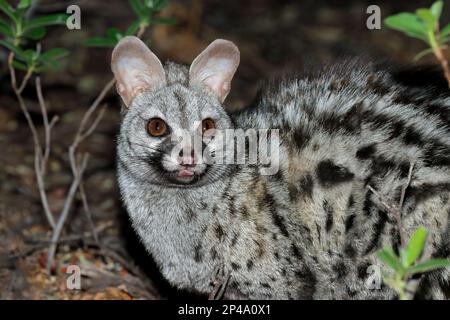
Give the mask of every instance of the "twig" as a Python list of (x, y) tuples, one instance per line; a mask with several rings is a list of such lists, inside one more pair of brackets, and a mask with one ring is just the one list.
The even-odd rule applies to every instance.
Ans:
[(434, 49), (434, 53), (441, 66), (443, 70), (444, 76), (446, 79), (449, 87), (450, 89), (450, 74), (449, 65), (447, 60), (444, 54), (443, 49), (441, 46), (437, 46), (435, 50)]
[(215, 273), (214, 286), (212, 292), (208, 295), (208, 300), (220, 300), (223, 296), (224, 294), (230, 278), (231, 274), (229, 273), (226, 275), (223, 269), (223, 265), (219, 265)]
[(45, 188), (44, 178), (46, 173), (47, 164), (50, 153), (51, 145), (51, 131), (54, 124), (57, 120), (55, 116), (49, 124), (49, 120), (48, 122), (47, 108), (43, 97), (41, 85), (40, 77), (36, 77), (35, 83), (39, 104), (41, 109), (41, 113), (43, 118), (44, 128), (45, 145), (43, 155), (41, 150), (41, 157), (39, 154), (35, 154), (35, 169), (38, 187), (44, 211), (53, 228), (55, 227), (54, 216), (50, 208)]
[(79, 169), (73, 180), (67, 196), (65, 200), (64, 205), (62, 211), (52, 235), (52, 241), (49, 248), (47, 259), (47, 270), (50, 274), (51, 271), (58, 242), (64, 225), (67, 218), (74, 198), (79, 185), (82, 178), (82, 175), (87, 165), (88, 155), (84, 155), (84, 156)]
[(92, 213), (89, 206), (84, 188), (84, 185), (82, 181), (81, 182), (79, 188), (80, 195), (82, 200), (83, 207), (91, 229), (94, 240), (99, 247), (100, 243), (97, 230), (94, 223)]
[[(70, 235), (65, 237), (60, 237), (59, 241), (58, 239), (58, 244), (64, 243), (68, 243), (77, 241), (90, 238), (94, 238), (94, 233), (91, 231), (87, 232), (85, 232), (81, 234)], [(108, 221), (106, 222), (101, 224), (97, 227), (95, 229), (95, 234), (99, 234), (112, 227), (113, 225), (113, 221)], [(32, 243), (43, 243), (48, 245), (48, 244), (52, 243), (52, 239), (47, 237), (43, 238), (30, 238), (26, 239), (27, 242)]]
[(381, 204), (383, 204), (394, 217), (396, 221), (397, 227), (399, 234), (401, 246), (404, 246), (405, 242), (405, 237), (402, 222), (402, 211), (404, 203), (406, 191), (410, 185), (412, 178), (412, 174), (415, 163), (411, 161), (410, 165), (407, 179), (406, 183), (402, 187), (399, 202), (397, 206), (392, 205), (386, 202), (383, 198), (383, 196), (378, 193), (374, 188), (369, 185), (366, 187), (377, 197)]
[[(25, 76), (19, 89), (17, 86), (17, 80), (15, 71), (13, 67), (14, 53), (10, 52), (8, 59), (8, 64), (11, 80), (11, 85), (18, 101), (22, 112), (26, 119), (28, 125), (31, 131), (34, 144), (34, 162), (36, 179), (41, 200), (47, 220), (51, 227), (54, 228), (55, 224), (54, 218), (49, 206), (47, 196), (45, 191), (44, 174), (43, 168), (45, 168), (48, 156), (43, 154), (36, 127), (31, 117), (22, 95), (23, 88), (26, 86), (31, 75), (27, 71), (27, 76)], [(44, 121), (46, 143), (45, 154), (49, 154), (50, 150), (49, 142), (47, 143), (50, 139), (50, 132), (53, 125), (54, 121), (49, 124), (48, 121), (45, 104), (42, 99), (42, 91), (40, 85), (40, 81), (37, 77), (36, 82), (36, 87), (42, 114)]]

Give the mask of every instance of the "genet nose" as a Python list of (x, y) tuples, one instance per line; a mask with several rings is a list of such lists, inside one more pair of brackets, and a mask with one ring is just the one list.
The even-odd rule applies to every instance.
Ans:
[(185, 155), (183, 149), (179, 152), (179, 163), (184, 166), (195, 166), (197, 162), (197, 161), (194, 150), (192, 149), (190, 153), (190, 154)]

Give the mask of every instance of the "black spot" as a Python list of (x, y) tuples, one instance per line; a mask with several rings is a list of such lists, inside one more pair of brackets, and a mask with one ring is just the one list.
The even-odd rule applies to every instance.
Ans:
[(235, 197), (233, 196), (229, 196), (229, 200), (228, 207), (230, 216), (234, 216), (236, 214), (235, 201)]
[(241, 268), (240, 265), (237, 264), (233, 262), (231, 264), (232, 269), (235, 271), (239, 270)]
[(382, 96), (383, 96), (389, 93), (390, 92), (390, 88), (378, 77), (374, 75), (370, 75), (368, 78), (367, 83), (370, 88), (376, 93)]
[(389, 126), (390, 132), (389, 137), (392, 139), (396, 139), (401, 136), (405, 129), (405, 125), (404, 122), (400, 121), (392, 121), (394, 122), (390, 122)]
[(359, 264), (357, 268), (357, 272), (359, 280), (360, 279), (365, 279), (367, 277), (368, 273), (368, 268), (372, 265), (368, 262), (364, 262), (360, 264)]
[(349, 197), (348, 202), (348, 206), (347, 204), (348, 209), (351, 209), (355, 203), (353, 194), (352, 193)]
[(272, 287), (267, 283), (261, 282), (260, 285), (264, 288), (269, 289)]
[(249, 215), (249, 214), (248, 210), (246, 206), (242, 206), (239, 211), (240, 211), (240, 213), (244, 219), (248, 219)]
[(254, 240), (255, 243), (257, 247), (257, 254), (258, 258), (260, 258), (264, 255), (265, 251), (263, 244), (259, 241), (258, 240)]
[(402, 178), (404, 178), (408, 177), (410, 167), (410, 163), (406, 161), (405, 161), (399, 164), (400, 177)]
[(333, 217), (334, 213), (333, 209), (330, 205), (327, 200), (324, 200), (323, 204), (323, 208), (325, 212), (326, 216), (326, 222), (325, 229), (326, 227), (326, 232), (329, 232), (331, 229), (333, 225)]
[(346, 131), (350, 133), (355, 132), (359, 132), (361, 128), (361, 123), (363, 118), (362, 115), (364, 105), (363, 101), (359, 101), (352, 106), (342, 119), (341, 123), (343, 127)]
[(309, 174), (305, 176), (300, 180), (300, 187), (303, 195), (304, 195), (307, 197), (312, 198), (314, 183), (312, 176)]
[(364, 254), (368, 254), (369, 253), (375, 249), (378, 248), (380, 239), (387, 221), (388, 221), (388, 214), (383, 210), (379, 210), (378, 213), (378, 220), (375, 225), (374, 227), (374, 231), (373, 236), (370, 242), (370, 243), (364, 252)]
[(373, 170), (373, 174), (379, 176), (383, 176), (387, 174), (389, 172), (397, 169), (397, 165), (394, 161), (388, 160), (382, 157), (377, 157), (373, 159), (371, 169)]
[(280, 260), (280, 256), (278, 252), (276, 252), (275, 251), (274, 256), (277, 260)]
[(207, 203), (206, 203), (202, 201), (199, 203), (199, 206), (201, 210), (205, 210), (208, 206)]
[(294, 131), (293, 136), (294, 144), (299, 151), (303, 149), (306, 146), (310, 139), (309, 135), (302, 131), (302, 130), (298, 128)]
[(299, 258), (303, 257), (302, 256), (302, 255), (298, 247), (294, 244), (291, 245), (291, 250), (294, 257)]
[(345, 231), (346, 233), (353, 227), (354, 223), (355, 216), (356, 215), (352, 214), (348, 216), (347, 217), (345, 223)]
[(371, 191), (367, 191), (365, 197), (363, 204), (363, 212), (366, 216), (370, 216), (372, 212), (371, 211), (373, 203), (372, 204), (371, 195)]
[(419, 186), (409, 186), (406, 190), (405, 199), (412, 197), (415, 199), (416, 203), (420, 203), (438, 195), (438, 194), (443, 193), (450, 191), (450, 183), (432, 184), (427, 183)]
[(284, 218), (277, 213), (276, 211), (272, 211), (272, 219), (275, 225), (279, 228), (281, 232), (285, 237), (289, 237), (289, 234), (285, 225)]
[(357, 158), (362, 160), (369, 159), (376, 151), (376, 144), (374, 143), (367, 146), (361, 148), (356, 152), (356, 156)]
[(349, 258), (353, 258), (355, 257), (357, 252), (356, 251), (354, 247), (349, 243), (345, 246), (344, 251), (344, 252)]
[(411, 127), (407, 129), (403, 138), (403, 141), (408, 145), (417, 145), (421, 147), (423, 144), (423, 140), (419, 132)]
[(239, 237), (239, 234), (235, 232), (234, 231), (234, 235), (231, 241), (231, 247), (234, 247), (236, 244)]
[(281, 232), (285, 237), (289, 237), (289, 234), (285, 225), (284, 217), (278, 214), (277, 209), (277, 208), (274, 197), (266, 190), (265, 191), (265, 195), (263, 201), (268, 207), (270, 211), (272, 218), (274, 224), (278, 227)]
[(322, 114), (318, 120), (320, 123), (321, 128), (325, 129), (327, 133), (332, 133), (338, 131), (343, 128), (343, 127), (340, 120), (338, 116), (334, 114)]
[(450, 166), (450, 148), (438, 141), (428, 141), (426, 150), (424, 154), (424, 161), (425, 165), (429, 167), (433, 167)]
[(233, 280), (231, 282), (230, 280), (229, 287), (235, 289), (239, 289), (239, 287), (240, 287), (238, 282)]
[(222, 238), (224, 234), (224, 232), (222, 226), (218, 225), (215, 227), (215, 231), (216, 237), (220, 240), (222, 240)]
[(271, 175), (268, 176), (268, 177), (270, 180), (279, 182), (283, 181), (283, 174), (281, 170), (278, 170), (275, 174)]
[(338, 279), (341, 279), (346, 276), (347, 272), (347, 270), (346, 266), (344, 262), (341, 261), (333, 265), (333, 270), (336, 274)]
[(217, 256), (217, 252), (215, 248), (213, 246), (210, 251), (211, 258), (212, 260), (216, 260)]
[(312, 271), (312, 270), (305, 266), (305, 267), (301, 269), (296, 271), (295, 274), (298, 280), (299, 280), (300, 288), (298, 292), (299, 299), (312, 300), (315, 292), (316, 290), (317, 279), (315, 275)]
[(256, 228), (257, 233), (262, 234), (266, 234), (268, 231), (266, 227), (265, 229), (265, 227), (258, 224), (257, 223)]
[(252, 260), (248, 260), (246, 265), (248, 270), (249, 270), (249, 271), (253, 268), (254, 264)]
[(202, 248), (201, 244), (199, 244), (195, 246), (194, 251), (194, 260), (198, 263), (202, 261), (203, 257), (201, 250)]
[(298, 199), (299, 195), (299, 191), (297, 187), (295, 185), (291, 184), (289, 184), (288, 187), (289, 198), (291, 202), (292, 202)]
[(190, 222), (195, 219), (197, 215), (192, 209), (188, 208), (186, 211), (187, 218), (189, 222)]
[(331, 187), (334, 185), (349, 181), (354, 178), (354, 174), (344, 167), (335, 164), (330, 160), (324, 160), (318, 164), (317, 171), (317, 176), (320, 184), (324, 187)]

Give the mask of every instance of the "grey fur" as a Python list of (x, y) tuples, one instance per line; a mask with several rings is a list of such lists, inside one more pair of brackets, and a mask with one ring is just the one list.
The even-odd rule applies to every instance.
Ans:
[[(435, 255), (450, 256), (450, 132), (449, 127), (450, 99), (448, 94), (439, 95), (430, 88), (409, 94), (406, 88), (394, 81), (389, 73), (355, 63), (326, 69), (314, 76), (275, 82), (263, 91), (261, 97), (252, 107), (235, 114), (228, 114), (213, 95), (188, 85), (188, 68), (170, 62), (165, 65), (167, 86), (157, 91), (140, 93), (123, 117), (118, 142), (118, 179), (123, 200), (135, 229), (167, 280), (177, 287), (207, 294), (211, 293), (218, 268), (231, 275), (225, 298), (274, 299), (394, 299), (395, 293), (384, 285), (378, 290), (366, 289), (368, 266), (378, 264), (375, 253), (383, 244), (396, 244), (395, 222), (376, 197), (367, 190), (369, 183), (388, 201), (398, 201), (400, 187), (406, 182), (405, 172), (410, 162), (415, 162), (414, 174), (402, 214), (405, 232), (408, 237), (420, 224), (426, 226), (430, 233), (425, 258)], [(280, 128), (282, 148), (280, 173), (274, 176), (261, 176), (258, 167), (215, 165), (198, 184), (191, 186), (174, 185), (166, 181), (147, 160), (164, 139), (150, 138), (145, 129), (146, 121), (157, 115), (173, 127), (195, 131), (193, 123), (209, 117), (215, 120), (218, 128)], [(450, 271), (445, 270), (422, 277), (417, 297), (428, 298), (444, 298), (443, 288), (449, 283)]]

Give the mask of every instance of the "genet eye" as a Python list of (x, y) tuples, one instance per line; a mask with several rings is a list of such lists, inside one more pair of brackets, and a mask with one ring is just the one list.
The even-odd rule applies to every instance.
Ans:
[(202, 134), (205, 134), (206, 131), (213, 129), (215, 129), (215, 123), (213, 119), (207, 118), (202, 121)]
[(158, 137), (162, 136), (166, 134), (168, 130), (166, 123), (162, 119), (158, 118), (153, 118), (148, 121), (147, 126), (147, 130), (148, 134), (154, 137)]

